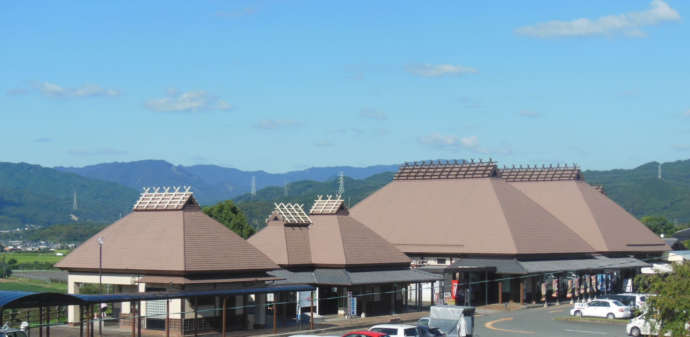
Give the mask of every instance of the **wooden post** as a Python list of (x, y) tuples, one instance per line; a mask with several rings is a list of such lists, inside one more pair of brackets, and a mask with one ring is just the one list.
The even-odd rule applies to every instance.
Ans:
[(222, 337), (226, 337), (227, 327), (227, 297), (223, 297), (222, 310), (222, 319), (221, 317), (222, 323)]
[(524, 305), (525, 285), (525, 281), (526, 280), (522, 279), (520, 281), (520, 304), (523, 305)]
[(42, 337), (43, 335), (43, 307), (41, 306), (39, 306), (39, 337)]
[(311, 293), (311, 297), (310, 316), (310, 330), (313, 330), (314, 328), (314, 292), (312, 289)]
[(181, 311), (180, 316), (181, 318), (180, 323), (181, 321), (180, 328), (181, 336), (184, 336), (185, 332), (185, 326), (186, 312), (185, 314), (186, 306), (186, 298), (181, 298)]
[(275, 301), (276, 301), (276, 297), (274, 294), (273, 312), (273, 332), (274, 334), (277, 333), (277, 309)]
[(142, 336), (141, 329), (142, 331), (142, 317), (141, 302), (139, 299), (137, 302), (137, 314), (138, 312), (137, 319), (137, 336), (140, 337)]
[(46, 337), (50, 337), (50, 306), (47, 306), (46, 309)]
[(195, 297), (194, 300), (194, 324), (193, 322), (194, 330), (194, 335), (195, 337), (198, 336), (198, 297)]
[(169, 314), (170, 306), (170, 299), (166, 299), (166, 316), (165, 323), (166, 337), (169, 337), (170, 335), (170, 312)]
[(90, 336), (88, 337), (94, 337), (94, 325), (93, 327), (94, 321), (93, 319), (94, 315), (94, 307), (91, 303), (89, 306), (89, 329)]
[(131, 336), (134, 337), (136, 336), (136, 330), (135, 325), (136, 313), (135, 315), (136, 309), (136, 305), (134, 301), (130, 301), (130, 312), (131, 330)]
[(502, 299), (503, 287), (503, 283), (502, 281), (498, 281), (498, 303), (501, 304), (503, 303)]

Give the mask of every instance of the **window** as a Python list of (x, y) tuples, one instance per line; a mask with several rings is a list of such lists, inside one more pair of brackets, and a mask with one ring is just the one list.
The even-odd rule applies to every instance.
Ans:
[(441, 265), (445, 265), (446, 263), (446, 259), (444, 258), (438, 258), (437, 260), (437, 264)]
[(409, 328), (404, 330), (404, 336), (418, 336), (417, 329), (415, 328)]
[(609, 307), (611, 306), (609, 302), (600, 302), (600, 305), (598, 306), (605, 307)]
[(379, 332), (388, 335), (397, 335), (397, 329), (387, 328), (374, 328), (369, 331)]
[(617, 300), (614, 300), (613, 303), (617, 306), (625, 306), (624, 304)]

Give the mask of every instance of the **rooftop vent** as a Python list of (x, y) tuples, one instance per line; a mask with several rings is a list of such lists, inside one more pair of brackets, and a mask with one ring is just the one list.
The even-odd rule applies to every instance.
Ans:
[(191, 186), (184, 186), (182, 187), (148, 187), (144, 189), (139, 198), (133, 207), (133, 210), (137, 211), (148, 210), (181, 210), (188, 204), (199, 207), (199, 205), (193, 196), (191, 190)]
[(310, 211), (310, 215), (323, 215), (336, 214), (337, 212), (343, 204), (344, 201), (340, 195), (333, 197), (329, 194), (324, 200), (323, 196), (319, 195), (315, 201)]
[(507, 181), (512, 182), (550, 181), (578, 180), (582, 179), (580, 168), (576, 165), (568, 166), (567, 164), (563, 166), (558, 165), (554, 167), (553, 165), (538, 167), (536, 165), (533, 167), (527, 166), (526, 168), (520, 167), (504, 168), (499, 171), (498, 175)]
[(308, 216), (303, 209), (303, 205), (298, 204), (284, 203), (274, 203), (275, 209), (282, 217), (285, 224), (304, 225), (308, 225), (312, 223), (311, 219)]
[(496, 176), (497, 168), (496, 162), (489, 159), (489, 161), (482, 161), (481, 159), (478, 161), (470, 160), (469, 162), (464, 160), (460, 161), (456, 160), (450, 161), (424, 161), (420, 162), (406, 163), (402, 165), (392, 180), (420, 180), (445, 179), (487, 178)]

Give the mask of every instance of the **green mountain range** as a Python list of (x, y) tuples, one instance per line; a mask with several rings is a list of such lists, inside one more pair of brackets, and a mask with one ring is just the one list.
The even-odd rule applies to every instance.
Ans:
[[(49, 225), (63, 223), (86, 222), (109, 223), (128, 213), (139, 195), (136, 190), (117, 184), (83, 177), (73, 173), (61, 172), (54, 169), (22, 163), (0, 163), (0, 228), (13, 228), (19, 225), (33, 224), (38, 225)], [(77, 201), (76, 210), (74, 206), (74, 198), (75, 192)]]

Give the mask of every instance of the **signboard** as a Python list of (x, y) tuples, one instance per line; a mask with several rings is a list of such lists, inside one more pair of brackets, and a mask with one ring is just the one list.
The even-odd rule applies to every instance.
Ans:
[(312, 303), (311, 296), (311, 292), (307, 291), (302, 291), (304, 292), (298, 292), (298, 306), (302, 308), (306, 308), (311, 307)]
[(459, 280), (452, 280), (451, 283), (451, 297), (452, 299), (456, 299), (457, 297), (457, 292), (459, 284)]
[(348, 291), (347, 293), (348, 307), (348, 315), (352, 317), (357, 316), (357, 298), (353, 296), (352, 291)]

